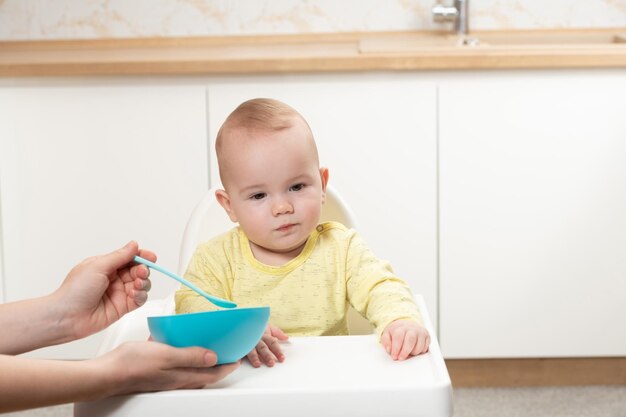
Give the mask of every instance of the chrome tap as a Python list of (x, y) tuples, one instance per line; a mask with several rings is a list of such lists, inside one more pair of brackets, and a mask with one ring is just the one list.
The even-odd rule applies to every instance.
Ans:
[(454, 0), (454, 6), (448, 6), (438, 3), (432, 9), (433, 17), (435, 22), (454, 22), (454, 29), (457, 35), (467, 35), (469, 31), (469, 5), (468, 7), (469, 0)]

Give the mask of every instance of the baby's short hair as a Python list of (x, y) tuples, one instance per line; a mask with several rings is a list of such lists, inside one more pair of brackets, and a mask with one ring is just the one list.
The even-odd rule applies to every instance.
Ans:
[(218, 132), (216, 140), (216, 148), (218, 152), (224, 139), (225, 132), (231, 129), (243, 128), (249, 130), (274, 131), (278, 131), (292, 127), (295, 120), (299, 119), (303, 121), (310, 131), (307, 121), (294, 108), (278, 100), (267, 98), (256, 98), (244, 102), (237, 107), (227, 118)]
[(222, 159), (224, 144), (229, 131), (241, 129), (248, 131), (269, 132), (277, 132), (285, 129), (289, 129), (300, 122), (306, 127), (316, 160), (318, 157), (317, 150), (310, 127), (300, 113), (290, 106), (278, 100), (267, 98), (256, 98), (244, 102), (237, 107), (226, 119), (217, 134), (215, 146), (220, 176), (223, 184), (225, 181), (227, 169), (225, 163)]

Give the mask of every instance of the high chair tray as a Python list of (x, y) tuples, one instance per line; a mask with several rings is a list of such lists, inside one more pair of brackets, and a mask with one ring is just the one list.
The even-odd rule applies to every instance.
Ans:
[(282, 345), (286, 359), (272, 368), (254, 368), (245, 360), (240, 368), (215, 385), (200, 390), (182, 390), (121, 396), (89, 403), (75, 404), (74, 417), (120, 416), (131, 417), (183, 415), (187, 417), (212, 415), (221, 417), (270, 416), (274, 417), (311, 416), (361, 416), (410, 416), (447, 417), (452, 414), (452, 393), (451, 382), (436, 339), (432, 339), (429, 353), (400, 362), (393, 361), (378, 342), (375, 335), (354, 336), (294, 337)]

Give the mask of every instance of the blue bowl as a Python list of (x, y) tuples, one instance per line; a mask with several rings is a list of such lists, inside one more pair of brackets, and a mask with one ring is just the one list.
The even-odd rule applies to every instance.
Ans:
[(263, 307), (238, 308), (204, 312), (175, 315), (148, 317), (148, 324), (153, 340), (177, 347), (186, 347), (199, 346), (212, 350), (217, 354), (218, 364), (223, 364), (235, 362), (247, 355), (259, 342), (267, 326), (270, 314), (270, 307)]

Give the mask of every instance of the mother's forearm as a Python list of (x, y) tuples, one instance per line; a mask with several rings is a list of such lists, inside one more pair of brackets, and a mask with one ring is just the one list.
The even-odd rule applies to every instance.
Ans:
[(102, 377), (103, 373), (99, 371), (93, 361), (60, 361), (38, 360), (0, 355), (0, 409), (0, 413), (38, 407), (99, 399), (105, 396), (111, 389), (111, 385)]
[(53, 295), (9, 303), (0, 305), (0, 329), (2, 329), (2, 337), (0, 337), (0, 354), (6, 354), (15, 355), (43, 347), (67, 342), (74, 339), (70, 324), (64, 321), (59, 304), (53, 299)]

